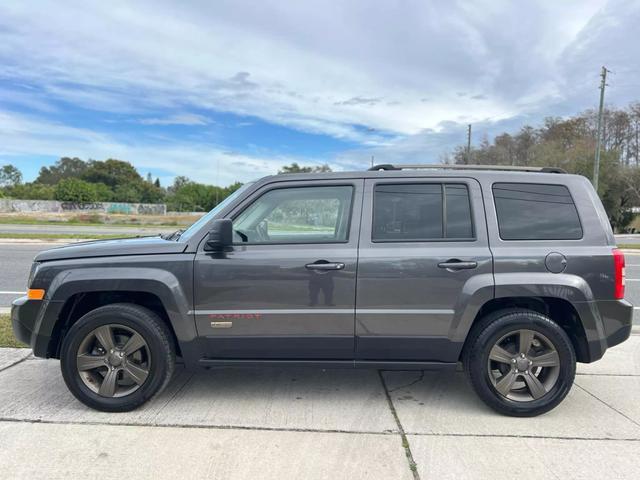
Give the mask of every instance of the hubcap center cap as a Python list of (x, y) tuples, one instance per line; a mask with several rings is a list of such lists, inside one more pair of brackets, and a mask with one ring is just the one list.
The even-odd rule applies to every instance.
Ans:
[(518, 371), (525, 371), (529, 369), (529, 359), (527, 358), (518, 357), (516, 360), (516, 367)]
[(115, 366), (120, 366), (123, 362), (124, 359), (121, 353), (115, 352), (108, 355), (108, 361), (110, 365)]

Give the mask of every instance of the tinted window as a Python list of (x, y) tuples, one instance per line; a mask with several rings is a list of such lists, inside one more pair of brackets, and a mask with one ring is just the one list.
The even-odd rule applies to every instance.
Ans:
[[(383, 184), (375, 186), (374, 195), (374, 211), (372, 241), (424, 241), (448, 238), (457, 238), (468, 239), (473, 237), (468, 191), (466, 185), (445, 185), (434, 183), (423, 184)], [(443, 204), (443, 195), (446, 191), (446, 209)]]
[(277, 189), (266, 192), (234, 219), (235, 241), (242, 242), (263, 244), (276, 243), (322, 243), (347, 241), (353, 188), (349, 186), (329, 186), (327, 187), (302, 187)]
[(501, 239), (507, 240), (549, 240), (580, 239), (582, 235), (582, 230), (576, 208), (568, 189), (562, 185), (551, 185), (508, 183), (498, 183), (493, 185), (493, 191)]
[(469, 195), (466, 185), (450, 184), (445, 184), (446, 212), (446, 238), (455, 238), (468, 239), (473, 237), (473, 232)]

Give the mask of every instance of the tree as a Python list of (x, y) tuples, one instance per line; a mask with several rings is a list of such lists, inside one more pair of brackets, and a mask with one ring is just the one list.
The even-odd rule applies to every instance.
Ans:
[(61, 180), (55, 188), (55, 199), (59, 201), (83, 203), (89, 203), (97, 201), (97, 194), (95, 186), (92, 184), (77, 178), (68, 178)]
[(114, 189), (113, 196), (114, 201), (119, 202), (130, 203), (134, 203), (140, 201), (140, 193), (135, 184), (129, 183), (125, 183), (119, 185)]
[(86, 171), (88, 167), (87, 163), (76, 157), (61, 157), (53, 166), (47, 167), (42, 167), (35, 182), (38, 183), (50, 185), (55, 185), (62, 180), (68, 178), (80, 178)]
[(114, 200), (114, 192), (106, 185), (102, 183), (92, 183), (93, 186), (96, 192), (96, 200), (100, 202), (110, 202)]
[[(596, 111), (590, 110), (569, 118), (550, 117), (545, 119), (544, 124), (537, 128), (525, 126), (513, 137), (506, 133), (499, 135), (491, 142), (486, 139), (471, 152), (471, 163), (561, 167), (569, 172), (591, 178), (593, 174), (593, 164), (596, 145)], [(633, 218), (632, 207), (640, 206), (640, 165), (638, 157), (640, 148), (640, 104), (635, 103), (624, 109), (606, 109), (604, 117), (604, 135), (598, 192), (613, 227), (618, 231), (623, 231)], [(453, 155), (456, 163), (466, 163), (464, 146), (458, 146)]]
[(114, 190), (119, 186), (129, 184), (138, 184), (144, 181), (134, 167), (128, 162), (115, 159), (109, 159), (105, 161), (98, 161), (92, 160), (88, 162), (88, 167), (82, 176), (82, 179), (91, 183), (103, 183)]
[(161, 188), (161, 186), (160, 181), (158, 177), (157, 176), (155, 181), (154, 184), (157, 188)]
[(174, 193), (181, 189), (184, 185), (191, 183), (193, 183), (191, 181), (188, 177), (184, 176), (176, 176), (174, 179), (173, 185), (168, 188), (168, 189), (170, 193)]
[(12, 165), (8, 164), (0, 167), (0, 187), (14, 186), (22, 183), (22, 174), (19, 169)]
[(278, 171), (278, 174), (295, 173), (317, 173), (332, 172), (331, 168), (326, 164), (321, 165), (313, 167), (309, 166), (300, 166), (297, 162), (293, 162), (292, 164), (282, 167), (282, 169)]
[(174, 178), (174, 184), (168, 189), (169, 193), (166, 199), (167, 207), (169, 211), (206, 211), (210, 210), (243, 185), (239, 181), (235, 183), (223, 188), (216, 186), (200, 184), (192, 181), (183, 176)]
[(145, 203), (159, 203), (163, 201), (165, 196), (165, 192), (159, 187), (152, 183), (143, 182), (137, 186), (137, 198), (136, 202)]
[(54, 186), (39, 184), (34, 182), (32, 183), (27, 183), (6, 187), (4, 190), (5, 195), (11, 198), (20, 199), (43, 200), (54, 200)]

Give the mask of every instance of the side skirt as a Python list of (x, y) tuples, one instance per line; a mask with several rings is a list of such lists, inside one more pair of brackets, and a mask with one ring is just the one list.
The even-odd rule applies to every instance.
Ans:
[(458, 363), (432, 362), (410, 361), (388, 361), (366, 360), (305, 360), (243, 359), (199, 359), (198, 365), (205, 368), (222, 367), (302, 367), (325, 368), (351, 368), (397, 370), (455, 370)]

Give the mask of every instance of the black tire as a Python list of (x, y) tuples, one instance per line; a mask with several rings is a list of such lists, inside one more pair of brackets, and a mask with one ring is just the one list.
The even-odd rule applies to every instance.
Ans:
[[(548, 317), (535, 311), (524, 309), (506, 309), (487, 315), (470, 332), (463, 358), (466, 374), (473, 388), (482, 401), (497, 412), (510, 416), (529, 417), (542, 414), (555, 408), (565, 397), (571, 388), (575, 376), (576, 358), (572, 344), (566, 333), (561, 327)], [(513, 372), (524, 372), (515, 364), (490, 361), (490, 355), (495, 345), (506, 338), (505, 342), (512, 342), (515, 356), (520, 355), (513, 339), (521, 332), (534, 332), (538, 345), (547, 340), (551, 343), (549, 350), (552, 354), (555, 347), (556, 354), (553, 361), (558, 364), (547, 368), (546, 372), (553, 370), (553, 376), (547, 375), (547, 382), (555, 381), (542, 396), (535, 398), (528, 385), (535, 367), (526, 367), (527, 378), (521, 373), (517, 374), (517, 383), (513, 383), (514, 388), (523, 383), (524, 388), (510, 390), (508, 395), (530, 395), (530, 399), (517, 399), (509, 398), (499, 392), (497, 384), (503, 377), (492, 376), (492, 369), (501, 369), (505, 378), (509, 374), (516, 376)], [(535, 360), (534, 352), (530, 351), (528, 359)], [(540, 368), (537, 380), (545, 369)], [(520, 361), (511, 358), (511, 362)]]
[[(175, 355), (172, 337), (165, 323), (153, 312), (143, 307), (133, 304), (120, 303), (103, 306), (89, 312), (74, 323), (65, 336), (61, 347), (60, 360), (61, 369), (64, 380), (69, 389), (76, 398), (86, 405), (99, 411), (120, 412), (133, 410), (161, 392), (168, 384), (173, 374), (175, 363)], [(99, 328), (106, 326), (113, 328), (121, 327), (140, 335), (146, 344), (144, 346), (149, 363), (145, 378), (139, 385), (131, 384), (138, 389), (127, 395), (109, 397), (100, 395), (89, 387), (79, 371), (77, 358), (80, 346), (86, 343), (88, 337)], [(110, 367), (104, 367), (108, 373)], [(121, 375), (119, 382), (123, 381)]]

